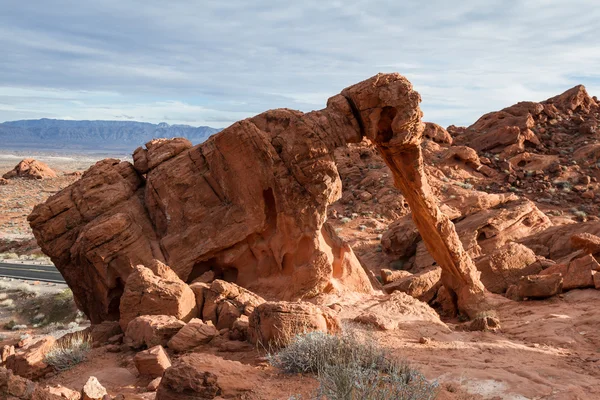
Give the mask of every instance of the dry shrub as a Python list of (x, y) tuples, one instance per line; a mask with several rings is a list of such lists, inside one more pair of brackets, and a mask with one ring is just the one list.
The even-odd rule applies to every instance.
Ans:
[(91, 337), (88, 333), (76, 332), (76, 333), (68, 335), (58, 340), (46, 355), (45, 359), (45, 363), (52, 366), (59, 371), (63, 371), (71, 368), (85, 360), (88, 352), (90, 351), (92, 342)]
[(315, 373), (319, 382), (319, 387), (314, 399), (347, 400), (430, 400), (436, 397), (438, 390), (437, 382), (428, 382), (420, 372), (412, 368), (405, 362), (389, 358), (389, 352), (372, 341), (361, 338), (355, 332), (351, 331), (338, 335), (332, 335), (321, 332), (312, 332), (296, 335), (285, 348), (267, 356), (271, 364), (287, 373)]

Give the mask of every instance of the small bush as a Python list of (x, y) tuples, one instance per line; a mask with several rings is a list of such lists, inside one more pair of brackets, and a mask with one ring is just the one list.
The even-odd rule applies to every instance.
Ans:
[(7, 298), (0, 301), (0, 307), (12, 310), (13, 308), (14, 310), (14, 300)]
[(429, 383), (420, 372), (410, 369), (406, 364), (398, 363), (392, 363), (385, 372), (355, 364), (335, 364), (329, 365), (318, 374), (319, 385), (317, 398), (324, 398), (330, 400), (433, 400), (438, 395), (437, 383)]
[(295, 336), (288, 346), (273, 354), (267, 355), (270, 363), (288, 373), (316, 373), (319, 383), (319, 387), (315, 395), (315, 399), (344, 400), (433, 400), (437, 394), (437, 382), (429, 383), (421, 373), (411, 368), (404, 362), (387, 358), (388, 352), (374, 343), (360, 338), (353, 332), (337, 335), (331, 335), (321, 332), (312, 332)]
[(69, 369), (82, 362), (86, 359), (87, 354), (91, 348), (91, 338), (89, 334), (86, 334), (77, 332), (66, 337), (58, 340), (45, 357), (45, 363), (52, 366), (59, 371), (63, 371)]
[(46, 316), (44, 320), (45, 324), (56, 322), (57, 323), (63, 322), (64, 323), (71, 321), (75, 319), (78, 311), (74, 301), (73, 294), (70, 289), (66, 289), (58, 293), (50, 295), (45, 298), (42, 305)]
[(6, 330), (12, 330), (12, 328), (16, 325), (17, 325), (15, 321), (13, 320), (11, 320), (4, 324), (3, 328)]

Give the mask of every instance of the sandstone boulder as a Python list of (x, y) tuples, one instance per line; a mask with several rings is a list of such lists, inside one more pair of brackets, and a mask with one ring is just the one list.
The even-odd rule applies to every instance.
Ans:
[(490, 331), (494, 332), (500, 329), (500, 323), (499, 319), (495, 316), (483, 316), (476, 318), (470, 322), (467, 328), (470, 331)]
[(341, 325), (340, 321), (331, 309), (304, 302), (268, 302), (262, 304), (255, 308), (249, 319), (249, 331), (248, 329), (249, 340), (253, 343), (284, 345), (297, 334), (313, 331), (319, 331), (333, 333), (341, 331)]
[(383, 284), (388, 284), (399, 280), (405, 278), (412, 276), (412, 273), (402, 270), (397, 270), (381, 269), (380, 272), (381, 279)]
[(243, 316), (236, 320), (229, 332), (229, 337), (231, 340), (246, 341), (248, 338), (249, 324), (249, 320), (247, 316)]
[(377, 301), (365, 308), (354, 320), (356, 322), (373, 326), (381, 330), (394, 330), (400, 328), (408, 330), (413, 329), (417, 326), (422, 325), (436, 325), (443, 329), (447, 328), (440, 319), (438, 314), (427, 304), (414, 298), (402, 292), (395, 292), (383, 299)]
[(3, 345), (0, 349), (0, 361), (1, 363), (5, 363), (9, 356), (14, 355), (15, 353), (15, 347), (12, 345)]
[(571, 244), (574, 249), (582, 250), (589, 254), (593, 254), (600, 253), (600, 237), (590, 233), (584, 232), (582, 233), (577, 233), (571, 236)]
[(97, 163), (82, 175), (80, 180), (51, 197), (43, 204), (36, 206), (28, 218), (40, 247), (50, 257), (69, 285), (79, 307), (91, 320), (94, 325), (106, 320), (118, 320), (120, 299), (124, 284), (136, 265), (148, 265), (155, 259), (164, 260), (143, 201), (143, 180), (134, 169), (130, 163), (112, 159), (107, 159)]
[(81, 392), (81, 396), (82, 400), (102, 400), (107, 393), (106, 389), (102, 386), (96, 377), (91, 376), (87, 381), (83, 387)]
[(59, 385), (56, 386), (47, 386), (43, 389), (47, 391), (47, 392), (60, 398), (64, 400), (80, 400), (82, 395), (78, 392), (63, 386)]
[(153, 316), (141, 316), (136, 318), (129, 322), (125, 334), (124, 343), (134, 348), (138, 348), (143, 346), (152, 347), (159, 345), (166, 346), (168, 342), (179, 330), (185, 326), (185, 322), (182, 321), (173, 316), (158, 315), (160, 316), (151, 315)]
[(578, 85), (561, 94), (547, 100), (545, 103), (552, 106), (556, 109), (560, 110), (564, 112), (571, 111), (576, 111), (589, 112), (594, 107), (598, 107), (598, 103), (588, 93), (583, 85)]
[(425, 137), (430, 139), (437, 143), (446, 144), (452, 144), (453, 140), (451, 136), (446, 129), (434, 123), (426, 122), (425, 127), (423, 134)]
[(92, 341), (95, 345), (100, 345), (108, 342), (110, 338), (123, 332), (120, 325), (118, 321), (104, 321), (101, 323), (96, 325), (92, 325), (90, 330), (90, 334)]
[(562, 292), (563, 278), (561, 274), (555, 273), (554, 274), (544, 275), (534, 275), (526, 276), (521, 278), (517, 287), (517, 294), (519, 298), (548, 298)]
[(531, 250), (520, 244), (511, 242), (494, 252), (483, 256), (476, 260), (477, 269), (481, 272), (481, 281), (490, 292), (500, 294), (504, 293), (510, 285), (517, 284), (522, 276), (533, 275), (537, 274), (543, 270), (542, 264), (537, 262), (537, 258)]
[(434, 298), (441, 284), (441, 267), (433, 267), (412, 275), (411, 275), (388, 284), (384, 285), (384, 290), (389, 294), (395, 291), (400, 291), (427, 303)]
[(213, 271), (215, 276), (271, 298), (294, 300), (327, 292), (350, 290), (368, 292), (372, 290), (368, 277), (350, 247), (325, 223), (327, 207), (341, 196), (341, 183), (334, 160), (334, 149), (362, 139), (360, 126), (347, 99), (339, 95), (330, 99), (326, 109), (305, 114), (285, 109), (273, 110), (234, 124), (197, 146), (191, 147), (185, 139), (155, 140), (135, 152), (134, 164), (108, 159), (95, 164), (77, 181), (35, 208), (29, 218), (35, 236), (45, 254), (49, 255), (71, 288), (80, 307), (94, 323), (119, 319), (119, 297), (124, 291), (124, 285), (136, 265), (146, 265), (154, 259), (166, 262), (184, 282), (191, 282), (208, 271)]
[(183, 361), (172, 366), (166, 370), (158, 388), (156, 395), (156, 400), (205, 400), (214, 398), (221, 393), (221, 389), (218, 384), (217, 380), (217, 376), (210, 372), (206, 372), (200, 371), (192, 365), (186, 363)]
[(569, 290), (577, 288), (583, 288), (594, 287), (593, 275), (593, 271), (600, 271), (600, 265), (592, 255), (586, 255), (588, 256), (581, 257), (574, 260), (569, 263), (566, 275), (563, 276), (563, 290)]
[(210, 288), (210, 284), (206, 283), (198, 282), (194, 282), (189, 285), (190, 288), (194, 293), (196, 300), (196, 305), (199, 312), (199, 316), (202, 316), (204, 306), (204, 302), (205, 292)]
[(125, 291), (121, 297), (120, 312), (120, 325), (125, 330), (130, 321), (141, 315), (170, 315), (186, 322), (198, 315), (198, 310), (196, 306), (196, 297), (188, 285), (175, 276), (164, 278), (157, 276), (147, 268), (138, 265), (130, 275), (125, 286)]
[(460, 162), (473, 169), (478, 171), (482, 166), (478, 155), (476, 151), (470, 147), (464, 146), (452, 146), (445, 151), (443, 155), (443, 159), (448, 160), (452, 160)]
[(140, 375), (145, 375), (153, 378), (162, 377), (165, 370), (171, 366), (171, 362), (169, 357), (161, 345), (157, 345), (144, 351), (138, 352), (134, 357), (134, 363)]
[(189, 322), (172, 337), (168, 343), (168, 347), (173, 350), (179, 352), (187, 351), (203, 344), (209, 343), (213, 338), (219, 334), (219, 332), (210, 321), (206, 323), (199, 319), (193, 319)]
[(593, 277), (594, 271), (600, 271), (600, 265), (593, 256), (588, 254), (582, 257), (576, 258), (571, 261), (567, 264), (556, 264), (547, 268), (540, 272), (540, 275), (549, 275), (559, 273), (563, 278), (563, 282), (562, 289), (566, 291), (578, 288), (586, 288), (595, 286), (594, 285)]
[(184, 138), (174, 138), (172, 139), (154, 139), (147, 143), (146, 142), (145, 149), (140, 147), (135, 150), (133, 154), (134, 168), (139, 172), (144, 174), (146, 173), (160, 164), (193, 147), (192, 143), (188, 140)]
[(575, 249), (571, 238), (575, 235), (586, 233), (597, 236), (600, 236), (600, 221), (590, 221), (586, 222), (573, 224), (566, 224), (550, 227), (542, 231), (520, 239), (519, 242), (531, 249), (538, 255), (557, 261), (566, 256), (572, 253)]
[(55, 172), (49, 167), (45, 163), (32, 159), (24, 159), (12, 170), (4, 174), (3, 177), (5, 179), (22, 178), (29, 179), (39, 179), (56, 178), (57, 176)]
[[(510, 242), (519, 240), (541, 231), (551, 226), (549, 218), (536, 207), (534, 203), (526, 199), (520, 199), (501, 203), (495, 207), (479, 211), (468, 215), (456, 223), (456, 230), (465, 249), (473, 259), (495, 251)], [(418, 242), (415, 263), (415, 267), (419, 270), (433, 265), (435, 261), (430, 255), (423, 242)]]
[(159, 387), (162, 380), (162, 377), (158, 377), (154, 379), (148, 384), (146, 389), (151, 392), (155, 392), (158, 388)]
[(382, 250), (391, 257), (396, 259), (410, 257), (416, 252), (417, 244), (421, 238), (419, 233), (410, 215), (407, 215), (392, 223), (384, 233), (381, 240)]
[(15, 375), (8, 369), (0, 367), (0, 399), (13, 400), (64, 400), (64, 397), (57, 395), (54, 393), (42, 388), (35, 383), (25, 378)]
[(540, 114), (544, 110), (544, 106), (540, 103), (528, 102), (521, 102), (512, 106), (499, 111), (486, 114), (473, 124), (466, 129), (466, 133), (462, 142), (480, 152), (504, 153), (504, 155), (512, 155), (524, 151), (526, 142), (532, 145), (540, 145), (539, 139), (532, 130), (535, 124), (534, 117)]
[(202, 313), (202, 318), (206, 321), (211, 321), (218, 330), (226, 328), (231, 328), (234, 322), (242, 315), (250, 316), (256, 307), (265, 302), (263, 298), (235, 284), (216, 279), (210, 286), (210, 288), (203, 291), (204, 295), (204, 303)]
[(6, 361), (6, 367), (11, 370), (15, 374), (25, 378), (34, 380), (43, 376), (52, 369), (44, 362), (44, 360), (46, 355), (50, 350), (56, 341), (54, 337), (50, 336), (46, 336), (31, 344), (17, 350), (14, 355), (10, 355)]

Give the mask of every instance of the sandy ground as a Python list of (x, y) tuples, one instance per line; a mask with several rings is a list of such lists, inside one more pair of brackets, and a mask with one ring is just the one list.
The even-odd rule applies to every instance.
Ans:
[[(600, 313), (597, 305), (600, 300), (600, 292), (592, 289), (570, 291), (554, 299), (516, 303), (508, 301), (497, 310), (502, 322), (502, 329), (496, 333), (462, 331), (459, 323), (407, 323), (392, 331), (380, 331), (361, 325), (352, 325), (388, 349), (393, 356), (405, 359), (425, 373), (428, 378), (439, 382), (441, 390), (439, 399), (507, 399), (511, 400), (532, 399), (600, 399), (600, 334), (597, 329)], [(194, 355), (200, 368), (214, 372), (218, 377), (226, 399), (288, 399), (295, 394), (309, 395), (316, 387), (314, 377), (283, 374), (268, 365), (262, 353), (248, 345), (239, 351), (231, 352), (213, 343), (200, 349)], [(89, 376), (96, 376), (111, 393), (143, 393), (149, 380), (137, 375), (133, 361), (134, 352), (110, 353), (104, 347), (93, 350), (87, 360), (72, 370), (42, 379), (41, 384), (62, 385), (79, 391)], [(363, 298), (343, 305), (342, 317), (355, 314), (358, 310), (369, 306), (373, 299)], [(429, 343), (421, 344), (419, 338), (429, 338)], [(173, 361), (181, 356), (172, 354)]]

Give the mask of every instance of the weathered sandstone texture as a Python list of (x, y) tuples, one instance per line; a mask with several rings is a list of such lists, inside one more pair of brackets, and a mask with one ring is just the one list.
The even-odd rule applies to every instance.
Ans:
[[(424, 172), (420, 143), (425, 126), (421, 121), (420, 97), (408, 80), (398, 74), (379, 74), (329, 99), (325, 109), (308, 113), (284, 109), (272, 110), (234, 124), (197, 147), (183, 139), (153, 140), (134, 152), (134, 164), (111, 159), (101, 161), (84, 173), (81, 179), (36, 207), (28, 218), (34, 234), (43, 251), (50, 256), (72, 289), (79, 305), (94, 323), (120, 319), (119, 304), (129, 278), (137, 265), (149, 266), (158, 260), (165, 263), (187, 284), (211, 270), (215, 278), (235, 283), (269, 300), (295, 300), (313, 297), (321, 293), (352, 291), (370, 292), (372, 288), (367, 276), (351, 249), (325, 221), (328, 205), (341, 197), (341, 183), (334, 158), (334, 149), (368, 138), (374, 143), (393, 173), (395, 181), (412, 209), (413, 218), (427, 248), (442, 269), (442, 281), (451, 294), (456, 297), (460, 309), (471, 316), (483, 306), (483, 286), (473, 263), (463, 248), (452, 223), (439, 209)], [(441, 141), (448, 141), (446, 135), (430, 126), (427, 133)]]

